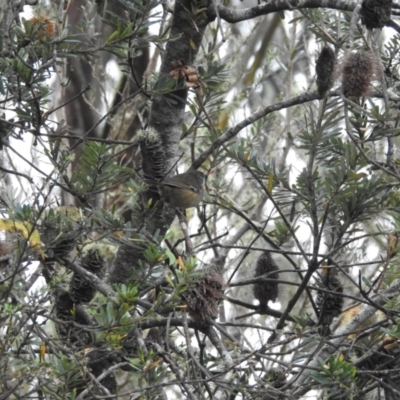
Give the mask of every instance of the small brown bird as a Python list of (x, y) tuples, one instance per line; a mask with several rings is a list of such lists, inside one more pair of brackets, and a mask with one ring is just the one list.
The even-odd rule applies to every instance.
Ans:
[(196, 170), (189, 170), (188, 172), (176, 175), (166, 179), (158, 184), (158, 188), (162, 199), (169, 207), (183, 209), (195, 207), (200, 203), (204, 195), (205, 187), (205, 181), (208, 175)]

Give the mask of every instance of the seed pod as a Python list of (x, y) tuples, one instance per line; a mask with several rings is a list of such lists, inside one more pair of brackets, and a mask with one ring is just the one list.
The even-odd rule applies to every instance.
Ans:
[(330, 90), (334, 83), (334, 75), (336, 63), (336, 59), (334, 51), (328, 46), (324, 46), (316, 62), (316, 81), (319, 92), (322, 98)]
[(316, 303), (319, 320), (318, 324), (322, 326), (320, 333), (323, 337), (330, 333), (329, 325), (330, 326), (334, 318), (340, 316), (342, 312), (343, 302), (343, 297), (336, 294), (337, 293), (343, 293), (343, 287), (340, 279), (335, 276), (332, 276), (327, 268), (323, 268), (324, 277), (322, 281), (324, 289), (330, 291), (330, 293), (319, 291), (317, 292)]
[[(96, 290), (92, 283), (85, 279), (79, 274), (75, 272), (72, 277), (70, 284), (70, 295), (75, 304), (88, 303), (95, 297)], [(105, 271), (106, 263), (105, 257), (103, 256), (97, 248), (94, 248), (89, 250), (85, 257), (82, 260), (81, 264), (83, 268), (101, 278), (103, 277)]]
[[(162, 328), (154, 327), (150, 329), (145, 339), (145, 341), (147, 344), (151, 346), (154, 343), (161, 345), (162, 344), (162, 340), (161, 329)], [(164, 334), (165, 337), (165, 332), (163, 332)]]
[(63, 264), (65, 259), (69, 259), (70, 252), (74, 249), (78, 241), (83, 239), (79, 227), (79, 221), (81, 221), (83, 217), (79, 209), (71, 206), (62, 206), (60, 207), (53, 208), (44, 214), (40, 231), (41, 240), (45, 245), (46, 255), (45, 262), (48, 263), (56, 261)]
[(76, 232), (72, 231), (68, 231), (63, 225), (60, 229), (53, 228), (52, 226), (47, 226), (45, 225), (42, 233), (41, 238), (45, 246), (46, 253), (45, 262), (50, 265), (52, 263), (57, 262), (64, 265), (64, 260), (68, 260), (71, 252), (75, 247), (78, 238)]
[(188, 313), (194, 321), (201, 325), (207, 325), (209, 317), (214, 319), (217, 317), (219, 304), (222, 298), (225, 285), (222, 276), (215, 271), (210, 269), (191, 287), (182, 295), (183, 302), (186, 304)]
[(127, 357), (133, 358), (137, 357), (137, 352), (139, 347), (138, 341), (132, 329), (121, 341), (121, 347), (124, 351), (126, 353)]
[[(116, 350), (97, 343), (96, 342), (95, 347), (84, 348), (85, 360), (88, 372), (97, 378), (102, 374), (117, 364), (125, 363), (127, 365), (121, 365), (121, 370), (132, 372), (136, 370), (130, 365), (129, 360), (124, 356), (120, 350)], [(91, 385), (90, 394), (91, 394), (90, 399), (99, 398), (105, 394), (102, 390), (92, 378), (89, 374), (84, 375), (80, 373), (78, 379), (75, 379), (74, 384), (70, 390), (74, 390), (77, 398), (89, 385)], [(112, 394), (117, 394), (117, 382), (113, 371), (111, 372), (101, 380), (100, 384), (108, 390)], [(79, 368), (79, 372), (81, 372), (81, 368)], [(87, 400), (89, 397), (85, 397)]]
[(82, 306), (75, 305), (69, 293), (59, 285), (56, 289), (55, 317), (61, 321), (56, 323), (56, 329), (60, 338), (64, 340), (69, 340), (72, 344), (84, 346), (91, 342), (91, 337), (88, 331), (75, 325), (74, 322), (80, 325), (92, 325), (93, 322), (89, 314), (84, 310)]
[(344, 61), (342, 68), (342, 86), (343, 92), (346, 97), (359, 97), (368, 95), (373, 78), (378, 71), (378, 66), (376, 60), (371, 52), (360, 52), (356, 53), (350, 53)]
[(361, 21), (367, 28), (371, 30), (375, 28), (378, 29), (382, 29), (386, 25), (387, 25), (391, 18), (391, 11), (393, 0), (364, 0), (360, 12), (361, 17)]
[(253, 290), (254, 296), (260, 303), (260, 308), (267, 308), (269, 301), (275, 302), (277, 298), (278, 294), (278, 282), (272, 281), (278, 279), (278, 273), (279, 269), (272, 257), (269, 251), (265, 251), (258, 259), (254, 275), (255, 278), (263, 276), (270, 280), (254, 284)]
[(115, 376), (114, 373), (110, 373), (110, 374), (103, 378), (100, 383), (112, 394), (117, 394), (117, 381)]
[[(91, 374), (93, 374), (97, 379), (101, 374), (113, 365), (106, 360), (98, 359), (93, 359), (91, 348), (88, 353), (87, 362), (87, 367)], [(100, 384), (108, 390), (112, 394), (117, 394), (117, 382), (113, 371), (110, 373), (100, 381)], [(76, 397), (86, 389), (89, 384), (93, 383), (93, 379), (89, 375), (85, 376), (81, 374), (79, 378), (79, 384), (75, 383), (73, 389), (75, 393)], [(91, 395), (93, 395), (96, 397), (84, 397), (85, 399), (89, 399), (99, 398), (96, 396), (103, 396), (104, 393), (95, 381), (90, 390)]]
[[(87, 366), (91, 373), (96, 377), (100, 376), (103, 372), (109, 369), (114, 365), (123, 362), (127, 360), (114, 350), (106, 348), (94, 348), (87, 352)], [(103, 378), (100, 383), (103, 386), (109, 390), (111, 394), (117, 394), (117, 382), (114, 373), (110, 373), (110, 374)], [(103, 393), (99, 391), (99, 395)], [(87, 381), (90, 382), (90, 379)]]

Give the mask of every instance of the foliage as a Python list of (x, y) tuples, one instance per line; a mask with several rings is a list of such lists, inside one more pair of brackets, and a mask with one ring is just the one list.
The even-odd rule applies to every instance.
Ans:
[[(399, 247), (399, 74), (400, 30), (396, 21), (399, 12), (390, 0), (338, 3), (334, 10), (308, 1), (270, 2), (238, 8), (233, 2), (178, 0), (172, 5), (158, 0), (65, 1), (51, 2), (31, 0), (3, 6), (0, 13), (0, 398), (15, 399), (186, 399), (349, 399), (398, 398), (399, 338)], [(192, 167), (207, 174), (206, 193), (198, 209), (176, 210), (164, 204), (161, 187), (169, 174), (182, 173)], [(174, 193), (199, 191), (192, 182), (181, 182)]]

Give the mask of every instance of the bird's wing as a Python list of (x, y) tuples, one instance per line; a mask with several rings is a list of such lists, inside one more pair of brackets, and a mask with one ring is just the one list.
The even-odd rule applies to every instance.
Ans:
[(175, 187), (176, 188), (190, 190), (196, 193), (199, 192), (199, 189), (194, 187), (194, 186), (176, 183), (174, 182), (164, 182), (161, 184), (167, 186), (171, 187)]

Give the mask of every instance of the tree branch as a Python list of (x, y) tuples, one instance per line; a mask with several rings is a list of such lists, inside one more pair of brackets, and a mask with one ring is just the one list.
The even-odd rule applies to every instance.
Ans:
[[(221, 19), (231, 23), (235, 23), (246, 20), (252, 19), (256, 17), (270, 14), (276, 12), (288, 10), (291, 11), (296, 9), (311, 8), (327, 8), (348, 11), (352, 11), (356, 3), (342, 0), (274, 0), (276, 1), (266, 3), (253, 7), (239, 10), (226, 7), (222, 5), (218, 5), (217, 9)], [(208, 12), (209, 17), (213, 19), (217, 16), (214, 9), (210, 8)]]
[(228, 141), (234, 137), (243, 129), (258, 120), (273, 112), (296, 105), (315, 100), (321, 98), (317, 90), (312, 92), (307, 92), (290, 100), (274, 104), (256, 112), (255, 112), (235, 126), (231, 128), (217, 139), (196, 159), (192, 165), (192, 167), (196, 169), (204, 163), (205, 161), (211, 154), (222, 146)]

